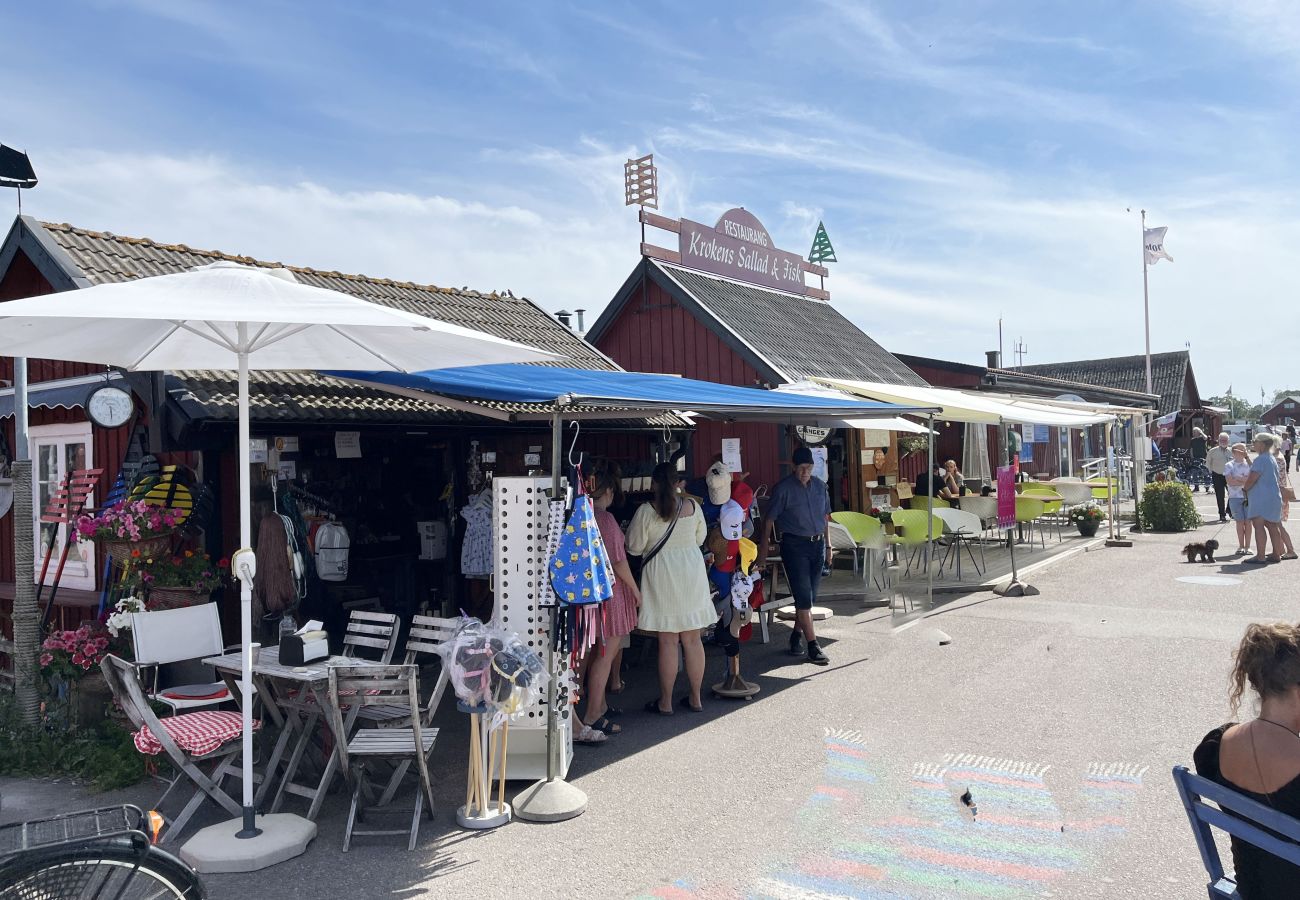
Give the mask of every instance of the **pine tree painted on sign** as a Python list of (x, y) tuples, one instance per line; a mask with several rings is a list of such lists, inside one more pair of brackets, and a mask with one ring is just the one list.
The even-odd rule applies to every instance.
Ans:
[(837, 262), (834, 250), (822, 222), (820, 220), (808, 258), (808, 261), (815, 264), (826, 262)]

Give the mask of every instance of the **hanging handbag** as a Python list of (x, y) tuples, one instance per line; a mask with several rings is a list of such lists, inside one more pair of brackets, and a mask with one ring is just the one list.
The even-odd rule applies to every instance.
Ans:
[(642, 573), (646, 564), (658, 554), (666, 544), (670, 537), (680, 516), (684, 503), (684, 498), (679, 498), (677, 507), (674, 516), (665, 532), (657, 542), (644, 554), (640, 556), (628, 554), (627, 559), (634, 578), (640, 586)]
[(576, 497), (573, 510), (559, 538), (559, 545), (549, 564), (551, 584), (561, 604), (580, 605), (601, 603), (613, 595), (612, 567), (599, 530), (589, 496), (582, 492)]
[(1295, 502), (1297, 498), (1295, 490), (1291, 485), (1287, 484), (1281, 487), (1281, 495), (1284, 502)]

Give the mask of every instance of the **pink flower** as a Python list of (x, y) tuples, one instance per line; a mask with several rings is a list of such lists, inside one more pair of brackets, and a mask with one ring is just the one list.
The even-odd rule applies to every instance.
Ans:
[(97, 649), (93, 643), (88, 642), (81, 647), (84, 656), (91, 657), (95, 656)]
[(84, 662), (84, 658), (80, 652), (75, 652), (72, 656), (71, 662), (76, 665), (80, 665)]
[(93, 663), (91, 660), (82, 660), (84, 661), (80, 664), (83, 670), (88, 670), (92, 667)]
[(52, 654), (48, 653), (42, 653), (39, 659), (39, 663), (41, 667), (48, 667), (53, 660)]

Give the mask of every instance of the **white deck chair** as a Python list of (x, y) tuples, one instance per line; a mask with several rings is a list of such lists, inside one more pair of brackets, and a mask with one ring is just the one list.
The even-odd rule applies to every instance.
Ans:
[(164, 686), (159, 685), (161, 667), (222, 655), (224, 651), (217, 603), (206, 603), (173, 609), (131, 614), (131, 630), (136, 670), (153, 670), (150, 679), (141, 678), (150, 699), (170, 707), (173, 712), (216, 705), (233, 699), (222, 681)]

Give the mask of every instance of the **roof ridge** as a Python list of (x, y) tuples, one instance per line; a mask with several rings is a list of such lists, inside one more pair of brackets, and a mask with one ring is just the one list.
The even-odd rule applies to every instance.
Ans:
[(229, 254), (221, 251), (196, 248), (183, 244), (168, 244), (146, 237), (134, 237), (82, 228), (68, 223), (55, 223), (40, 221), (41, 226), (49, 230), (61, 231), (101, 240), (112, 240), (131, 245), (153, 247), (163, 250), (188, 253), (216, 259), (267, 268), (283, 268), (296, 273), (411, 289), (438, 293), (519, 301), (529, 298), (495, 290), (487, 293), (466, 287), (458, 288), (409, 281), (340, 272), (336, 270), (326, 271), (304, 266), (287, 265), (280, 262), (263, 260), (250, 256)]
[[(1079, 365), (1099, 363), (1112, 363), (1123, 360), (1145, 360), (1145, 354), (1129, 354), (1127, 355), (1090, 359), (1068, 360), (1053, 362), (1026, 364), (1022, 368), (1026, 369), (1056, 367), (1072, 365)], [(1183, 357), (1190, 360), (1190, 351), (1185, 349), (1153, 352), (1150, 356), (1154, 359), (1158, 357)]]

